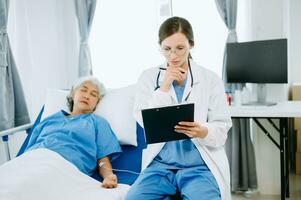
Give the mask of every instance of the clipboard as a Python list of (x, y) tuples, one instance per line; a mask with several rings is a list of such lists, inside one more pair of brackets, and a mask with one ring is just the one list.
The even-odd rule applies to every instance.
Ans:
[(190, 103), (188, 104), (183, 104), (171, 106), (146, 109), (142, 109), (142, 115), (146, 140), (147, 144), (158, 143), (186, 139), (190, 139), (186, 134), (180, 133), (175, 132), (174, 127), (181, 121), (187, 121), (194, 122), (194, 103)]

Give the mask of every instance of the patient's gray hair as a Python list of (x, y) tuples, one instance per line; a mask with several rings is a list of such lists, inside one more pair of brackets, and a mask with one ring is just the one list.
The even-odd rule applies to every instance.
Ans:
[(99, 97), (99, 99), (102, 99), (106, 92), (106, 90), (103, 83), (100, 82), (96, 77), (92, 76), (85, 76), (76, 80), (72, 85), (70, 92), (67, 97), (67, 104), (69, 108), (69, 109), (72, 113), (73, 109), (74, 101), (72, 95), (73, 92), (85, 83), (88, 82), (89, 82), (95, 85), (98, 91)]

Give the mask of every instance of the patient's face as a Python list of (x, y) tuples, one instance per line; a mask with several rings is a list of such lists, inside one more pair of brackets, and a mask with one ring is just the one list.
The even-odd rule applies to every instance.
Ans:
[(73, 96), (74, 104), (72, 114), (76, 114), (91, 113), (93, 112), (96, 106), (99, 101), (99, 93), (97, 88), (93, 83), (89, 82), (84, 82), (81, 86), (74, 91)]

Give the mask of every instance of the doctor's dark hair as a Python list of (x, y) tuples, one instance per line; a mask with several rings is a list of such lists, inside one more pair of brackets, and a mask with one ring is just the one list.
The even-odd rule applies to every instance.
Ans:
[[(161, 46), (162, 41), (168, 37), (174, 34), (179, 32), (185, 35), (188, 40), (190, 45), (193, 47), (194, 45), (194, 39), (192, 27), (190, 23), (186, 19), (179, 17), (176, 16), (174, 17), (169, 18), (162, 23), (159, 30), (159, 43)], [(190, 54), (189, 55), (191, 58)]]

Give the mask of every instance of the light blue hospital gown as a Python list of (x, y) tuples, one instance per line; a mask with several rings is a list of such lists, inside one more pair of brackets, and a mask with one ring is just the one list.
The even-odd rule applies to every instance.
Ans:
[(44, 120), (34, 129), (26, 150), (31, 150), (39, 148), (46, 148), (58, 153), (67, 160), (75, 165), (82, 172), (90, 176), (92, 175), (97, 165), (97, 160), (110, 155), (111, 160), (115, 158), (121, 150), (119, 143), (110, 126), (106, 120), (94, 114), (82, 114), (68, 117), (68, 115), (64, 110), (52, 115)]
[[(221, 199), (218, 185), (213, 175), (205, 163), (193, 142), (189, 139), (184, 139), (186, 140), (172, 141), (166, 143), (160, 152), (138, 178), (128, 194), (126, 200), (134, 200), (143, 199), (147, 200), (152, 199), (170, 199), (166, 195), (172, 195), (178, 190), (180, 191), (184, 200), (217, 200)], [(182, 101), (184, 89), (186, 84), (186, 79), (179, 88), (174, 80), (173, 84), (176, 93), (178, 102)]]

